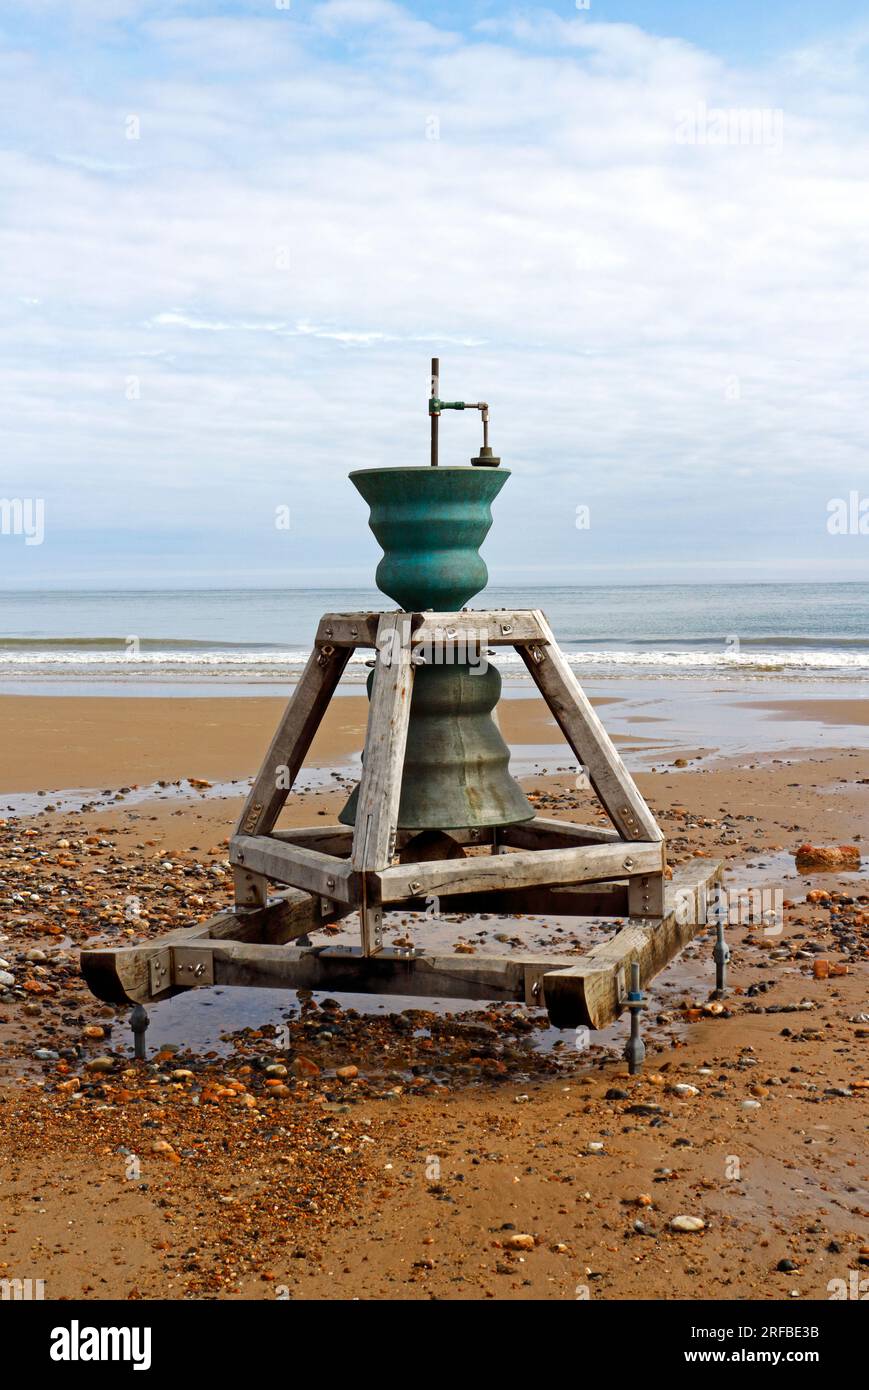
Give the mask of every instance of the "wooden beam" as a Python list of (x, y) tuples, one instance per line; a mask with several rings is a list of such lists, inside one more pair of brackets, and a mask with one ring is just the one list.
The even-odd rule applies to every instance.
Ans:
[(314, 649), (288, 703), (260, 770), (247, 797), (235, 830), (236, 835), (268, 834), (273, 828), (352, 652), (352, 647), (336, 648), (322, 643)]
[[(607, 882), (583, 886), (535, 886), (485, 892), (472, 892), (453, 895), (439, 895), (441, 913), (484, 913), (508, 916), (519, 913), (543, 916), (608, 918), (625, 917), (628, 913), (628, 884)], [(417, 901), (422, 911), (425, 899), (415, 899), (402, 904), (391, 904), (389, 910), (418, 910), (410, 905)]]
[(413, 628), (411, 640), (414, 646), (450, 644), (458, 639), (475, 645), (492, 646), (507, 646), (530, 642), (546, 643), (552, 639), (542, 628), (537, 610), (512, 611), (508, 610), (481, 610), (467, 609), (457, 613), (426, 612), (420, 615), (421, 623)]
[(627, 840), (654, 841), (663, 840), (663, 834), (565, 658), (558, 648), (544, 615), (538, 611), (538, 618), (550, 644), (517, 645), (517, 649), (578, 760), (585, 771), (600, 802), (622, 837)]
[(357, 947), (271, 947), (228, 941), (201, 947), (210, 954), (215, 984), (362, 993), (468, 999), (517, 999), (531, 1002), (544, 972), (554, 964), (568, 964), (570, 957), (544, 959), (538, 956), (494, 957), (432, 954), (385, 948), (371, 957)]
[(402, 776), (411, 701), (414, 669), (410, 661), (410, 653), (401, 636), (402, 613), (388, 613), (381, 616), (378, 632), (378, 656), (372, 686), (365, 742), (365, 751), (357, 805), (351, 860), (354, 869), (359, 872), (384, 868), (389, 864), (395, 849)]
[(623, 843), (577, 846), (571, 848), (473, 856), (455, 860), (415, 862), (381, 870), (378, 874), (381, 901), (385, 904), (413, 897), (423, 897), (489, 889), (521, 888), (536, 885), (564, 885), (628, 877), (635, 874), (660, 873), (663, 866), (663, 843)]
[(378, 654), (371, 691), (362, 772), (356, 809), (353, 841), (350, 862), (354, 871), (361, 875), (361, 900), (359, 905), (363, 953), (370, 955), (382, 949), (382, 908), (371, 871), (387, 867), (395, 852), (402, 777), (411, 703), (414, 671), (403, 627), (407, 619), (403, 613), (386, 613), (380, 617), (377, 639)]
[[(401, 616), (408, 641), (414, 645), (444, 642), (451, 630), (460, 637), (470, 635), (473, 642), (483, 641), (490, 646), (507, 646), (522, 642), (546, 642), (550, 639), (542, 629), (536, 610), (481, 610), (467, 609), (457, 612), (405, 611)], [(316, 644), (328, 643), (337, 647), (376, 647), (379, 622), (383, 613), (366, 611), (346, 614), (332, 613), (324, 615), (318, 626)]]
[(567, 848), (573, 846), (619, 842), (619, 832), (611, 827), (588, 826), (539, 816), (531, 820), (514, 825), (499, 828), (498, 836), (501, 843), (515, 848), (533, 849)]
[(289, 845), (297, 845), (337, 857), (348, 856), (352, 847), (353, 827), (322, 825), (311, 827), (295, 827), (273, 830), (269, 838)]
[[(272, 830), (270, 838), (289, 844), (296, 844), (339, 857), (349, 855), (353, 837), (353, 827), (321, 825), (312, 827), (291, 827)], [(492, 827), (454, 828), (445, 833), (458, 844), (465, 846), (491, 844), (495, 833)], [(420, 831), (399, 829), (396, 835), (395, 848), (401, 850)], [(615, 837), (615, 832), (608, 830), (603, 834)]]
[(354, 902), (357, 898), (352, 867), (349, 862), (318, 851), (276, 840), (269, 836), (236, 836), (230, 841), (229, 856), (231, 864), (244, 867), (273, 880), (344, 903)]
[(544, 979), (544, 998), (551, 1020), (556, 1027), (573, 1027), (584, 1024), (595, 1029), (605, 1028), (617, 1018), (623, 1010), (630, 981), (630, 967), (633, 961), (639, 961), (641, 984), (645, 988), (706, 922), (705, 895), (720, 878), (722, 866), (714, 864), (692, 865), (674, 870), (672, 880), (666, 885), (664, 918), (645, 926), (635, 923), (625, 926), (607, 941), (599, 944), (567, 969), (547, 973)]
[(97, 997), (112, 1003), (147, 1002), (155, 998), (166, 998), (179, 991), (170, 987), (168, 973), (165, 988), (155, 993), (151, 986), (151, 961), (155, 955), (176, 945), (187, 946), (202, 941), (230, 938), (240, 941), (280, 944), (306, 934), (330, 919), (323, 916), (320, 898), (291, 888), (274, 895), (265, 908), (234, 910), (228, 907), (202, 922), (167, 933), (151, 941), (128, 947), (95, 947), (83, 949), (80, 956), (81, 969), (88, 986)]

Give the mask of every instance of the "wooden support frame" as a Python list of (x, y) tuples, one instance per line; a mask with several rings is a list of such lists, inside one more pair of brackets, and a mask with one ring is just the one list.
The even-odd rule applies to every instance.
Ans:
[(623, 926), (615, 935), (580, 958), (515, 954), (508, 957), (440, 955), (423, 950), (384, 949), (370, 957), (360, 948), (286, 945), (315, 927), (320, 908), (317, 899), (293, 890), (263, 912), (243, 914), (226, 911), (203, 923), (134, 947), (83, 950), (82, 971), (94, 994), (113, 1003), (158, 1001), (187, 988), (213, 984), (464, 999), (516, 1000), (547, 1009), (554, 1026), (604, 1028), (618, 1018), (625, 1006), (631, 962), (639, 960), (644, 988), (707, 920), (706, 898), (721, 874), (718, 864), (676, 870), (667, 891), (667, 911), (662, 919)]
[[(319, 624), (315, 646), (249, 793), (229, 846), (237, 904), (202, 923), (134, 947), (96, 948), (82, 953), (82, 969), (93, 992), (113, 1002), (159, 1000), (188, 987), (217, 983), (468, 998), (517, 999), (545, 1005), (556, 1025), (604, 1027), (622, 1012), (630, 964), (636, 959), (645, 985), (705, 922), (705, 894), (719, 876), (717, 864), (678, 870), (667, 884), (664, 836), (566, 661), (541, 611), (465, 610), (459, 613), (391, 613), (326, 614)], [(395, 857), (413, 838), (397, 824), (415, 665), (427, 647), (444, 654), (457, 642), (515, 647), (592, 784), (612, 826), (584, 825), (538, 816), (518, 825), (447, 832), (468, 851), (462, 858), (395, 863)], [(625, 922), (614, 936), (579, 958), (518, 955), (458, 957), (383, 948), (383, 912), (411, 908), (435, 897), (444, 911), (552, 913), (567, 917), (612, 916)], [(355, 647), (377, 648), (355, 825), (276, 829), (278, 816)], [(360, 948), (290, 944), (356, 909), (362, 923)]]

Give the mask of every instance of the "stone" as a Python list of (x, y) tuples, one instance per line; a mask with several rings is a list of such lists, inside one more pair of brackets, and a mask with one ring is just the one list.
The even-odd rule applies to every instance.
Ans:
[(14, 975), (9, 972), (4, 970), (0, 970), (0, 986), (8, 987), (14, 985), (15, 982)]
[(534, 1236), (526, 1233), (516, 1233), (509, 1236), (505, 1243), (507, 1248), (513, 1250), (532, 1251), (535, 1247), (535, 1241)]
[(704, 1219), (694, 1216), (682, 1214), (675, 1217), (670, 1220), (669, 1225), (670, 1229), (679, 1233), (695, 1233), (705, 1229), (706, 1223)]
[(796, 868), (802, 872), (812, 871), (859, 870), (861, 865), (861, 853), (858, 845), (816, 846), (806, 843), (798, 847), (795, 856)]
[(699, 1094), (699, 1088), (686, 1083), (676, 1083), (670, 1087), (672, 1094), (682, 1098), (689, 1098)]
[(349, 1064), (340, 1067), (336, 1069), (336, 1076), (343, 1080), (351, 1080), (358, 1076), (359, 1072), (355, 1065)]
[(86, 1069), (92, 1072), (103, 1073), (112, 1071), (115, 1064), (113, 1058), (106, 1056), (102, 1056), (92, 1059), (86, 1063)]

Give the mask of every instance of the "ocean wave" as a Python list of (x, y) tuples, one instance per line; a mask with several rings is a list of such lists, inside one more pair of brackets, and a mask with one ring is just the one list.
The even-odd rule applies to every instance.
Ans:
[[(222, 647), (210, 643), (197, 650), (168, 648), (112, 653), (102, 648), (36, 647), (27, 651), (4, 643), (0, 648), (0, 677), (5, 678), (84, 674), (107, 675), (119, 681), (145, 675), (206, 674), (211, 678), (247, 676), (264, 678), (300, 669), (308, 660), (310, 648), (283, 649)], [(603, 674), (607, 672), (714, 673), (841, 673), (856, 676), (869, 672), (869, 650), (848, 650), (813, 646), (778, 648), (773, 646), (742, 649), (661, 648), (655, 649), (606, 648), (565, 651), (569, 665), (578, 670)], [(516, 651), (500, 648), (490, 660), (500, 668), (525, 675), (524, 664)], [(371, 649), (358, 649), (351, 658), (351, 665), (363, 666), (374, 658)]]

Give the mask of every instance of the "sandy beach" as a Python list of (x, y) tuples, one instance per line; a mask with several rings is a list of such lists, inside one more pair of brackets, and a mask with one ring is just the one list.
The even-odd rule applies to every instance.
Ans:
[[(0, 1277), (44, 1278), (47, 1297), (194, 1298), (829, 1299), (830, 1283), (869, 1266), (865, 1125), (869, 895), (864, 872), (797, 875), (792, 854), (800, 843), (862, 845), (869, 816), (869, 763), (848, 736), (735, 758), (685, 745), (684, 758), (636, 778), (666, 833), (671, 864), (709, 856), (727, 865), (726, 884), (781, 893), (784, 924), (772, 935), (751, 924), (730, 927), (732, 991), (722, 1012), (708, 1011), (714, 981), (706, 932), (653, 982), (645, 1026), (647, 1060), (642, 1076), (629, 1078), (620, 1057), (627, 1023), (585, 1040), (547, 1028), (545, 1016), (523, 1007), (266, 996), (254, 991), (195, 991), (152, 1009), (148, 1064), (133, 1065), (126, 1013), (94, 1000), (78, 975), (77, 952), (86, 941), (136, 942), (206, 916), (230, 900), (226, 839), (282, 705), (274, 699), (0, 698), (4, 753), (0, 805), (22, 793), (47, 793), (34, 816), (0, 811), (0, 971)], [(287, 808), (288, 824), (334, 816), (344, 800), (364, 731), (365, 699), (345, 694), (335, 701), (310, 759), (321, 774)], [(438, 940), (484, 952), (530, 938), (578, 955), (588, 945), (587, 928), (537, 920), (508, 924), (486, 917), (437, 923)], [(588, 818), (588, 794), (575, 792), (567, 750), (521, 780), (539, 809), (568, 818)], [(764, 718), (843, 730), (865, 726), (868, 701), (768, 701)], [(503, 700), (500, 727), (516, 750), (558, 747), (556, 726), (536, 701)], [(90, 810), (60, 810), (62, 790), (99, 788)], [(426, 924), (397, 917), (388, 934), (425, 940)], [(696, 1234), (671, 1229), (680, 1214), (704, 1221)], [(215, 785), (194, 791), (191, 776)]]

